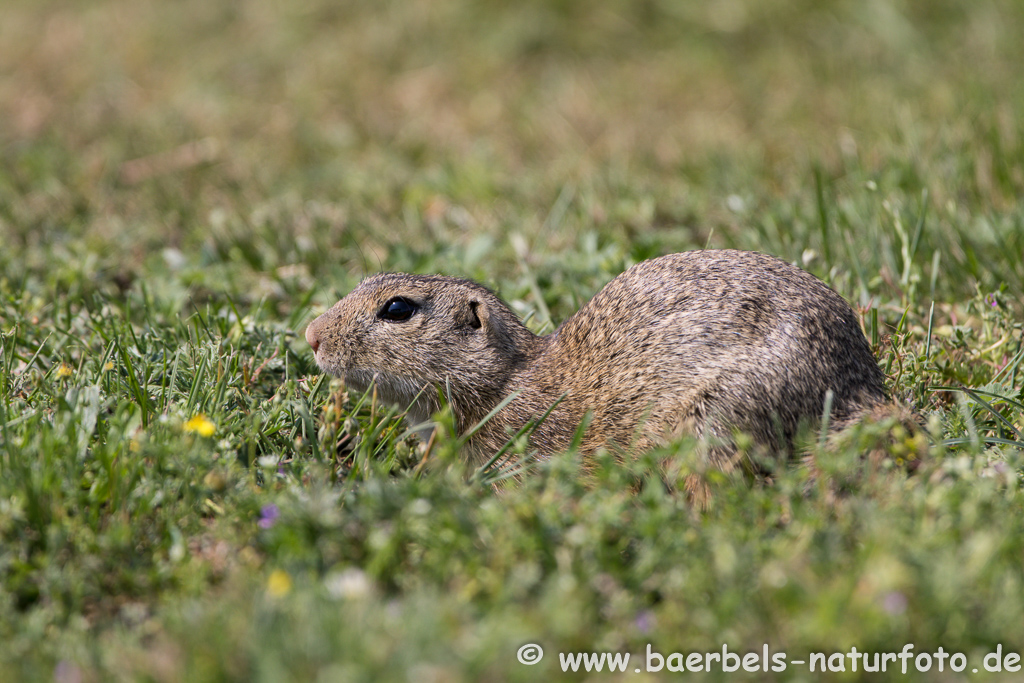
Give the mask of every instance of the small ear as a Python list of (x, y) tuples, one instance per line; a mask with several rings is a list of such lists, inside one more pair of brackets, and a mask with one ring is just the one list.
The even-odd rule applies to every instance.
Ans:
[(458, 328), (470, 328), (473, 330), (478, 330), (482, 328), (487, 321), (487, 316), (486, 305), (477, 298), (468, 297), (457, 304), (454, 313), (454, 321)]
[(480, 314), (481, 305), (479, 301), (473, 300), (469, 300), (469, 315), (468, 324), (474, 329), (480, 329), (482, 325)]

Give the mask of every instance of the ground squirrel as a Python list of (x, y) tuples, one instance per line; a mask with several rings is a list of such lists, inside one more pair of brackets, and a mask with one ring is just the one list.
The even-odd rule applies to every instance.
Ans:
[(747, 433), (764, 451), (788, 453), (801, 426), (820, 420), (831, 391), (830, 425), (842, 426), (887, 402), (882, 373), (847, 301), (814, 276), (782, 260), (760, 253), (729, 250), (702, 250), (669, 255), (639, 263), (614, 279), (549, 336), (535, 336), (495, 294), (475, 282), (451, 277), (384, 273), (371, 276), (308, 326), (305, 335), (320, 368), (362, 391), (375, 381), (381, 399), (408, 408), (411, 422), (425, 422), (439, 408), (439, 391), (451, 406), (459, 433), (465, 433), (514, 391), (518, 395), (470, 440), (470, 459), (479, 463), (506, 443), (511, 432), (557, 406), (529, 439), (542, 456), (567, 449), (587, 412), (593, 413), (580, 448), (585, 455), (603, 447), (626, 450), (649, 448), (685, 430), (706, 438), (712, 459), (727, 459), (735, 432)]

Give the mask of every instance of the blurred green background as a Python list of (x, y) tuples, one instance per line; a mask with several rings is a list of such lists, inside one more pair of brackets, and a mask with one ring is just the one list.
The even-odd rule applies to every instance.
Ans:
[[(810, 266), (827, 277), (830, 267), (899, 282), (905, 269), (893, 215), (921, 212), (923, 189), (932, 215), (914, 256), (944, 299), (956, 299), (974, 285), (1021, 287), (1022, 98), (1020, 29), (1024, 8), (1017, 2), (599, 2), (130, 2), (11, 2), (5, 3), (0, 31), (1, 203), (5, 273), (55, 278), (48, 248), (102, 280), (148, 275), (163, 248), (177, 249), (204, 284), (236, 286), (287, 265), (301, 264), (302, 286), (344, 291), (355, 277), (382, 268), (455, 271), (500, 283), (519, 272), (508, 235), (520, 234), (538, 262), (555, 253), (560, 270), (573, 268), (569, 253), (593, 244), (620, 261), (706, 245), (761, 249), (795, 260), (810, 248), (831, 261)], [(823, 190), (826, 230), (822, 229), (817, 187)], [(932, 252), (940, 251), (939, 273), (930, 273)], [(586, 296), (602, 283), (586, 281)]]

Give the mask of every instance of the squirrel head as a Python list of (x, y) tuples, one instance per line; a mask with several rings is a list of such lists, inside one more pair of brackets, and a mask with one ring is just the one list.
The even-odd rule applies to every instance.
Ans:
[(439, 407), (439, 390), (452, 405), (457, 415), (482, 416), (503, 398), (509, 375), (529, 357), (536, 339), (498, 297), (481, 285), (459, 278), (386, 273), (369, 277), (306, 328), (305, 336), (314, 351), (316, 362), (323, 371), (344, 379), (348, 387), (363, 391), (375, 382), (380, 397), (387, 402), (410, 408), (411, 418), (423, 422)]

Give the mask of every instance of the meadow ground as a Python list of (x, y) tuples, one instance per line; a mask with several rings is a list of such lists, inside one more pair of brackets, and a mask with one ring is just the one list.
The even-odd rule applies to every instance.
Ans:
[[(535, 681), (561, 678), (558, 652), (634, 652), (628, 672), (601, 677), (637, 680), (1017, 680), (1019, 673), (987, 673), (986, 652), (1024, 653), (1024, 554), (1022, 302), (1024, 298), (1024, 5), (1010, 0), (722, 1), (712, 3), (452, 0), (364, 1), (6, 1), (0, 11), (0, 679), (7, 681)], [(550, 459), (500, 493), (460, 465), (457, 439), (440, 435), (424, 468), (421, 448), (394, 413), (319, 376), (301, 333), (305, 324), (368, 273), (383, 269), (463, 275), (491, 285), (539, 330), (550, 329), (628, 265), (655, 255), (706, 246), (758, 249), (801, 264), (857, 305), (895, 399), (919, 410), (929, 421), (928, 455), (912, 474), (903, 465), (921, 443), (876, 426), (853, 431), (812, 482), (805, 467), (779, 467), (771, 485), (706, 471), (714, 504), (695, 512), (665, 479), (702, 470), (686, 440), (624, 464), (602, 457), (586, 479), (572, 453)], [(792, 661), (814, 653), (899, 652), (907, 643), (920, 653), (963, 652), (967, 668), (916, 672), (854, 673), (848, 656), (827, 661), (846, 673), (811, 674), (806, 664), (775, 673), (634, 673), (647, 652), (785, 652)], [(534, 666), (516, 660), (523, 644), (541, 644), (547, 656)], [(881, 445), (890, 457), (868, 464), (860, 455)]]

